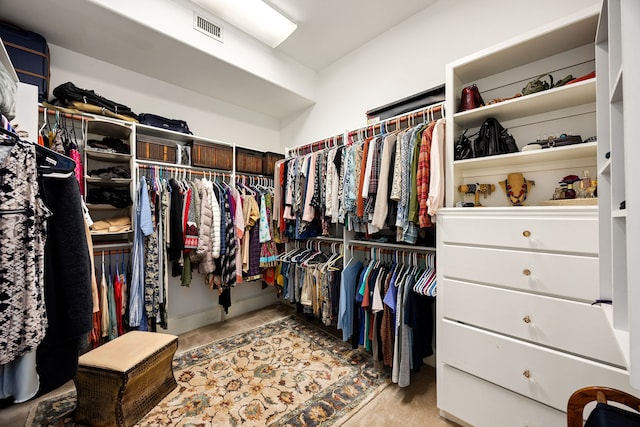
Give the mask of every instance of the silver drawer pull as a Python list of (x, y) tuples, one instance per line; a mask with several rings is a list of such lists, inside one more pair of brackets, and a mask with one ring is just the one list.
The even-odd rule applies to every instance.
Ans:
[(526, 276), (530, 276), (531, 274), (531, 273), (530, 269), (524, 269), (523, 271), (523, 275)]
[(523, 231), (522, 235), (525, 237), (529, 237), (531, 236), (531, 232), (528, 230), (524, 230), (526, 231)]
[(529, 315), (527, 315), (522, 319), (524, 323), (528, 324), (531, 323), (531, 320)]
[(528, 379), (531, 377), (531, 374), (529, 370), (528, 369), (523, 372), (523, 376)]

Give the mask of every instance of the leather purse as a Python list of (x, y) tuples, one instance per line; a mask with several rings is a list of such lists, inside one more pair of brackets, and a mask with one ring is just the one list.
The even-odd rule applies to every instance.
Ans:
[[(526, 86), (522, 90), (522, 95), (527, 95), (535, 93), (542, 91), (547, 90), (553, 86), (553, 77), (549, 74), (543, 74), (528, 82)], [(541, 79), (545, 77), (549, 77), (550, 83)]]
[(460, 104), (459, 111), (465, 111), (477, 108), (485, 105), (484, 101), (481, 96), (479, 90), (475, 84), (465, 87), (462, 91)]
[(480, 157), (511, 153), (519, 151), (515, 140), (501, 124), (494, 118), (488, 118), (483, 123), (479, 131), (478, 136), (473, 143), (473, 152), (476, 157)]
[(544, 149), (548, 148), (557, 147), (576, 144), (584, 142), (580, 135), (569, 135), (563, 134), (558, 137), (554, 137), (552, 136), (546, 139), (542, 140), (537, 140), (526, 145), (528, 146), (532, 146), (537, 149), (540, 148)]
[(459, 137), (454, 147), (454, 160), (461, 160), (470, 159), (474, 157), (473, 147), (471, 138), (476, 137), (477, 133), (469, 137), (465, 136), (468, 130), (467, 128)]

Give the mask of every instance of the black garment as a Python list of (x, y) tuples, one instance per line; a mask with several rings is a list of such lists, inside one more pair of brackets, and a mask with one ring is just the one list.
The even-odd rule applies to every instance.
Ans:
[(413, 329), (413, 334), (412, 359), (413, 364), (411, 367), (414, 371), (418, 371), (423, 362), (423, 358), (433, 355), (433, 349), (432, 344), (434, 327), (432, 309), (435, 298), (423, 295), (410, 291), (405, 302), (404, 323)]
[(48, 322), (47, 332), (36, 352), (37, 371), (40, 381), (39, 395), (44, 394), (64, 384), (75, 376), (78, 366), (79, 348), (83, 338), (90, 332), (93, 326), (93, 305), (91, 285), (91, 262), (87, 244), (78, 183), (74, 176), (67, 178), (42, 178), (41, 183), (45, 204), (54, 213), (48, 220), (48, 235), (45, 247), (45, 300)]
[(168, 261), (175, 261), (179, 259), (184, 248), (183, 225), (183, 220), (182, 215), (184, 198), (179, 184), (175, 179), (171, 178), (169, 181), (169, 185), (171, 189), (169, 223), (170, 243), (168, 253)]

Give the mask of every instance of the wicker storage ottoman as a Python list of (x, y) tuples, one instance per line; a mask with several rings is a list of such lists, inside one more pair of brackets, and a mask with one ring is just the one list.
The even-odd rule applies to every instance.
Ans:
[(177, 348), (178, 337), (174, 335), (139, 331), (131, 331), (79, 357), (79, 369), (74, 381), (77, 392), (77, 407), (75, 413), (75, 423), (91, 426), (132, 426), (164, 398), (177, 385), (172, 370), (172, 360)]

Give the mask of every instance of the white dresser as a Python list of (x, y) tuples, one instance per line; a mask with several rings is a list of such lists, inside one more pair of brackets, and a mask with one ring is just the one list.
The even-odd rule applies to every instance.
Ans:
[(629, 381), (624, 360), (602, 306), (591, 303), (598, 298), (598, 223), (596, 207), (570, 208), (527, 207), (523, 208), (455, 208), (442, 210), (438, 216), (438, 281), (437, 314), (438, 405), (445, 415), (475, 426), (566, 426), (565, 411), (569, 396), (580, 387), (597, 384), (629, 391)]

